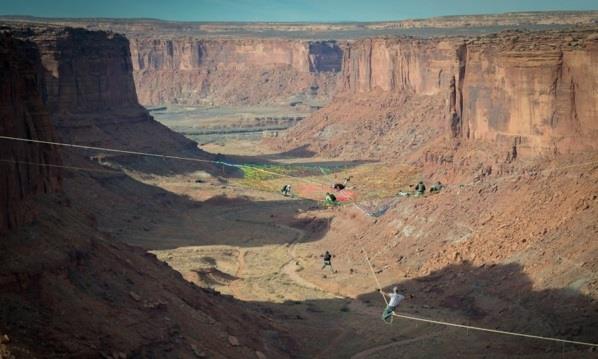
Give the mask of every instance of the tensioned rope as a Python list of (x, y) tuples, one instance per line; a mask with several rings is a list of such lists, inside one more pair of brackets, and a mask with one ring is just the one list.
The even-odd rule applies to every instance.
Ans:
[(198, 162), (205, 162), (221, 164), (236, 167), (237, 165), (225, 163), (221, 161), (206, 160), (197, 158), (187, 157), (168, 155), (157, 154), (151, 153), (116, 149), (92, 146), (80, 145), (57, 142), (51, 141), (47, 141), (23, 138), (6, 136), (0, 136), (0, 139), (19, 141), (24, 142), (35, 143), (67, 147), (91, 150), (111, 152), (115, 153), (130, 154), (134, 155), (155, 157), (189, 161)]
[[(327, 186), (327, 184), (305, 178), (284, 174), (245, 164), (237, 164), (214, 160), (208, 160), (189, 157), (167, 155), (144, 152), (117, 149), (93, 146), (80, 145), (51, 141), (47, 141), (7, 136), (0, 136), (0, 139), (17, 141), (31, 143), (35, 143), (90, 150), (145, 156), (168, 159), (208, 163), (232, 167), (242, 169), (244, 168), (251, 169), (279, 177), (292, 178), (296, 180), (323, 186)], [(62, 168), (72, 170), (93, 172), (116, 173), (122, 173), (114, 170), (106, 170), (51, 164), (37, 163), (3, 159), (3, 162), (8, 162), (49, 167)], [(350, 199), (355, 203), (353, 198)]]
[(258, 167), (242, 164), (237, 164), (216, 160), (209, 160), (190, 157), (167, 155), (145, 152), (125, 150), (101, 147), (81, 145), (51, 141), (47, 141), (7, 136), (0, 136), (0, 139), (51, 145), (74, 148), (99, 151), (103, 151), (115, 153), (127, 154), (160, 158), (187, 161), (218, 164), (220, 165), (237, 168), (249, 168), (258, 171), (281, 177), (292, 178), (302, 181), (322, 185), (323, 183), (316, 181), (266, 170)]
[(363, 247), (362, 246), (362, 251), (368, 264), (372, 274), (375, 280), (379, 290), (386, 304), (388, 305), (388, 302), (385, 295), (382, 292), (382, 287), (375, 273), (372, 265), (367, 254), (367, 253)]
[(415, 317), (393, 313), (393, 316), (402, 318), (410, 320), (425, 322), (447, 326), (457, 327), (462, 328), (493, 333), (507, 335), (523, 337), (535, 339), (551, 341), (565, 343), (588, 346), (598, 347), (598, 344), (586, 342), (562, 339), (528, 334), (505, 331), (471, 326), (447, 322), (427, 319)]
[[(15, 164), (21, 164), (33, 166), (47, 167), (56, 168), (60, 168), (70, 170), (89, 172), (93, 172), (115, 174), (123, 174), (123, 171), (114, 170), (110, 170), (98, 169), (86, 167), (82, 167), (63, 165), (52, 164), (36, 162), (22, 161), (15, 160), (9, 159), (0, 159), (0, 163)], [(234, 185), (227, 184), (227, 187), (238, 189), (243, 189), (243, 187), (234, 186)], [(169, 186), (173, 186), (170, 183)], [(185, 184), (182, 185), (186, 186)]]
[[(101, 147), (80, 145), (30, 139), (6, 136), (0, 136), (1, 139), (43, 144), (108, 152), (128, 154), (143, 156), (208, 163), (213, 163), (238, 168), (246, 167), (283, 177), (295, 178), (301, 180), (320, 184), (320, 183), (289, 175), (266, 170), (251, 166), (228, 163), (223, 161), (207, 160), (189, 157), (166, 155), (135, 151), (105, 148)], [(393, 312), (393, 316), (411, 320), (419, 321), (448, 326), (464, 328), (474, 330), (506, 335), (517, 336), (550, 341), (580, 345), (598, 347), (598, 344), (593, 343), (555, 338), (498, 330), (447, 322), (421, 318), (398, 314)], [(106, 170), (99, 170), (70, 166), (33, 163), (0, 159), (3, 162), (22, 163), (27, 164), (44, 165), (50, 167), (59, 167), (80, 170), (109, 172)], [(366, 260), (380, 292), (386, 304), (389, 304), (382, 290), (382, 288), (367, 254), (363, 248), (362, 249)], [(581, 164), (571, 165), (558, 168), (549, 169), (545, 171), (582, 166), (595, 163), (598, 163), (598, 161), (594, 161)], [(512, 175), (499, 178), (502, 179), (520, 175)]]
[[(82, 149), (134, 155), (188, 161), (206, 163), (210, 163), (242, 169), (247, 168), (276, 176), (290, 178), (309, 183), (314, 183), (320, 185), (327, 185), (320, 182), (308, 179), (272, 171), (250, 165), (229, 163), (224, 161), (200, 159), (191, 157), (158, 154), (146, 152), (134, 151), (92, 146), (80, 145), (51, 141), (47, 141), (7, 136), (0, 136), (0, 139), (43, 144)], [(597, 163), (597, 160), (588, 162), (559, 167), (538, 171), (540, 173), (562, 169), (584, 166)], [(372, 217), (372, 213), (363, 208), (356, 203), (355, 199), (351, 198), (353, 205), (367, 215)], [(497, 183), (503, 180), (514, 177), (521, 176), (521, 174), (514, 174), (497, 178), (492, 182)], [(476, 182), (470, 182), (459, 186), (467, 186), (476, 184)], [(400, 199), (395, 199), (389, 206), (391, 206)], [(66, 165), (61, 167), (68, 168)], [(51, 165), (56, 167), (59, 165)]]
[[(492, 329), (447, 322), (428, 319), (393, 313), (392, 313), (393, 316), (410, 320), (425, 322), (447, 326), (456, 327), (498, 334), (516, 336), (549, 341), (596, 347), (598, 347), (598, 344), (593, 343), (556, 338), (514, 332)], [(386, 304), (388, 304), (386, 297), (383, 293), (382, 288), (373, 268), (366, 251), (362, 248), (363, 253), (380, 292)]]
[(63, 165), (44, 163), (24, 161), (13, 160), (9, 159), (0, 159), (0, 162), (6, 163), (17, 164), (23, 164), (27, 165), (44, 167), (59, 168), (80, 171), (94, 172), (103, 173), (118, 174), (122, 174), (122, 171), (110, 170), (98, 169), (82, 167)]

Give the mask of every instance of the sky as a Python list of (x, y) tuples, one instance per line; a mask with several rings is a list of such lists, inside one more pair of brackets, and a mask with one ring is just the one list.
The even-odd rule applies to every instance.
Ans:
[(99, 17), (122, 18), (151, 18), (182, 21), (265, 21), (288, 22), (322, 22), (399, 20), (414, 18), (424, 18), (436, 16), (498, 13), (516, 11), (581, 10), (598, 10), (598, 0), (414, 0), (222, 0), (0, 0), (0, 15), (28, 15), (42, 17)]

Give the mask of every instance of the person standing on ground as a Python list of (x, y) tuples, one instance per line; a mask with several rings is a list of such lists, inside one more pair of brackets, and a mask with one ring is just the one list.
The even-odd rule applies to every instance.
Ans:
[(351, 176), (344, 178), (344, 183), (336, 183), (332, 185), (332, 188), (337, 191), (341, 191), (345, 189), (347, 187), (348, 183), (352, 177), (353, 176)]
[(403, 295), (398, 293), (398, 287), (395, 286), (392, 293), (387, 293), (380, 290), (378, 291), (384, 296), (388, 296), (390, 300), (382, 315), (382, 320), (389, 324), (389, 319), (391, 319), (393, 314), (395, 310), (403, 299), (406, 299)]
[(328, 251), (327, 250), (323, 256), (324, 263), (322, 267), (322, 271), (325, 267), (329, 266), (332, 271), (332, 267), (331, 262), (332, 256), (330, 252)]
[(419, 181), (415, 188), (415, 196), (420, 196), (424, 195), (426, 188), (424, 183), (422, 182), (424, 181)]
[(286, 184), (282, 187), (281, 191), (282, 195), (286, 197), (291, 195), (291, 186), (290, 184)]

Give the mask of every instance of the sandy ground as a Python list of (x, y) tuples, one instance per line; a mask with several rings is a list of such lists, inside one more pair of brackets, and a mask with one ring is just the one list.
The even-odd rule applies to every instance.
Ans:
[[(333, 217), (341, 215), (351, 221), (355, 227), (367, 227), (373, 219), (354, 206), (348, 205), (327, 209), (319, 202), (321, 195), (288, 198), (280, 195), (277, 190), (287, 179), (274, 178), (259, 186), (240, 179), (231, 179), (225, 184), (203, 172), (171, 177), (143, 177), (143, 182), (186, 197), (199, 204), (179, 215), (161, 219), (149, 231), (124, 233), (127, 242), (146, 248), (177, 270), (188, 280), (200, 286), (212, 288), (246, 302), (260, 303), (266, 315), (283, 321), (297, 337), (306, 351), (296, 356), (319, 358), (425, 358), (434, 357), (489, 358), (515, 357), (520, 358), (569, 358), (592, 357), (595, 353), (553, 343), (499, 336), (398, 319), (389, 326), (379, 319), (385, 303), (375, 294), (376, 284), (365, 261), (346, 257), (333, 259), (333, 269), (322, 267), (322, 246), (319, 242), (325, 235), (342, 237), (345, 230), (348, 237), (353, 228), (332, 228), (330, 224)], [(405, 188), (416, 176), (408, 167), (367, 164), (354, 165), (346, 171), (301, 179), (326, 183), (348, 174), (359, 174), (362, 180), (355, 190), (364, 193), (363, 187), (376, 194), (371, 197), (382, 197)], [(444, 308), (416, 305), (407, 300), (401, 305), (401, 311), (428, 318), (437, 318), (462, 323), (467, 320)], [(218, 146), (221, 153), (251, 155), (269, 155), (266, 151), (251, 143), (232, 143), (227, 147)], [(382, 247), (369, 254), (374, 260), (384, 255)], [(396, 278), (382, 276), (382, 286), (391, 285)], [(288, 158), (287, 163), (300, 163), (306, 159)], [(392, 185), (380, 182), (381, 178), (392, 178)], [(371, 175), (377, 171), (385, 171), (383, 176)], [(354, 248), (354, 253), (361, 253), (361, 248)]]

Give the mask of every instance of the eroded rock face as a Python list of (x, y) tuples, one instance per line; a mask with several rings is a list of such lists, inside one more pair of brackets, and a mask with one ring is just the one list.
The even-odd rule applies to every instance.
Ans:
[(204, 40), (187, 38), (154, 39), (145, 37), (131, 39), (131, 51), (136, 86), (141, 103), (148, 105), (171, 103), (194, 104), (233, 104), (288, 103), (291, 96), (304, 95), (328, 99), (335, 87), (335, 73), (339, 71), (342, 58), (342, 49), (334, 42), (313, 42), (294, 40), (270, 39), (222, 39)]
[(598, 143), (595, 139), (598, 132), (598, 69), (595, 65), (598, 61), (598, 39), (589, 33), (513, 34), (470, 42), (460, 56), (460, 62), (465, 69), (457, 97), (462, 104), (460, 113), (462, 120), (461, 136), (473, 139), (486, 139), (499, 142), (520, 143), (521, 147), (535, 153), (548, 151), (553, 152), (579, 151), (598, 148)]
[[(29, 27), (14, 26), (10, 29), (14, 36), (31, 43), (38, 51), (44, 80), (40, 90), (54, 126), (62, 142), (173, 155), (180, 155), (208, 157), (208, 155), (198, 149), (195, 143), (182, 135), (169, 130), (151, 117), (146, 109), (138, 103), (128, 40), (121, 35), (70, 28), (37, 26)], [(161, 166), (146, 169), (156, 172), (179, 167), (179, 163), (171, 161)]]
[[(594, 30), (566, 32), (510, 32), (474, 39), (368, 39), (355, 42), (345, 51), (339, 92), (357, 98), (365, 98), (376, 92), (376, 96), (403, 97), (435, 96), (446, 103), (441, 122), (428, 120), (437, 117), (435, 113), (411, 114), (421, 118), (421, 127), (442, 128), (447, 135), (468, 140), (486, 140), (505, 146), (523, 156), (544, 153), (576, 152), (598, 148), (596, 138), (598, 127), (598, 69), (595, 65), (598, 59), (598, 39)], [(308, 119), (303, 125), (303, 132), (312, 124), (316, 127), (322, 125), (321, 119), (315, 114), (312, 120)], [(337, 116), (329, 112), (330, 119), (351, 126), (346, 114)], [(344, 108), (348, 107), (347, 96), (339, 96), (337, 101), (345, 102)], [(381, 136), (385, 136), (384, 124), (379, 124)], [(370, 117), (380, 116), (384, 117), (384, 113), (373, 112)], [(369, 136), (364, 143), (371, 143)]]
[(131, 71), (132, 67), (130, 57), (127, 50), (128, 42), (126, 38), (121, 35), (67, 28), (54, 28), (42, 29), (34, 28), (28, 35), (22, 33), (38, 46), (42, 59), (42, 63), (46, 71), (46, 101), (51, 112), (58, 113), (90, 113), (107, 112), (119, 109), (139, 108)]
[(369, 92), (378, 89), (388, 92), (410, 92), (423, 95), (434, 95), (447, 92), (453, 75), (458, 69), (458, 63), (455, 54), (456, 48), (460, 45), (460, 40), (391, 39), (367, 39), (352, 44), (345, 54), (343, 61), (343, 67), (341, 91), (347, 91), (353, 93)]
[[(46, 141), (55, 141), (55, 136), (48, 113), (39, 94), (43, 89), (43, 75), (38, 53), (32, 44), (15, 39), (8, 34), (0, 33), (0, 135), (5, 136)], [(60, 157), (57, 148), (49, 145), (0, 140), (0, 220), (0, 233), (13, 229), (33, 219), (35, 214), (31, 201), (35, 195), (61, 190), (62, 175), (60, 169), (52, 166), (61, 164)]]

